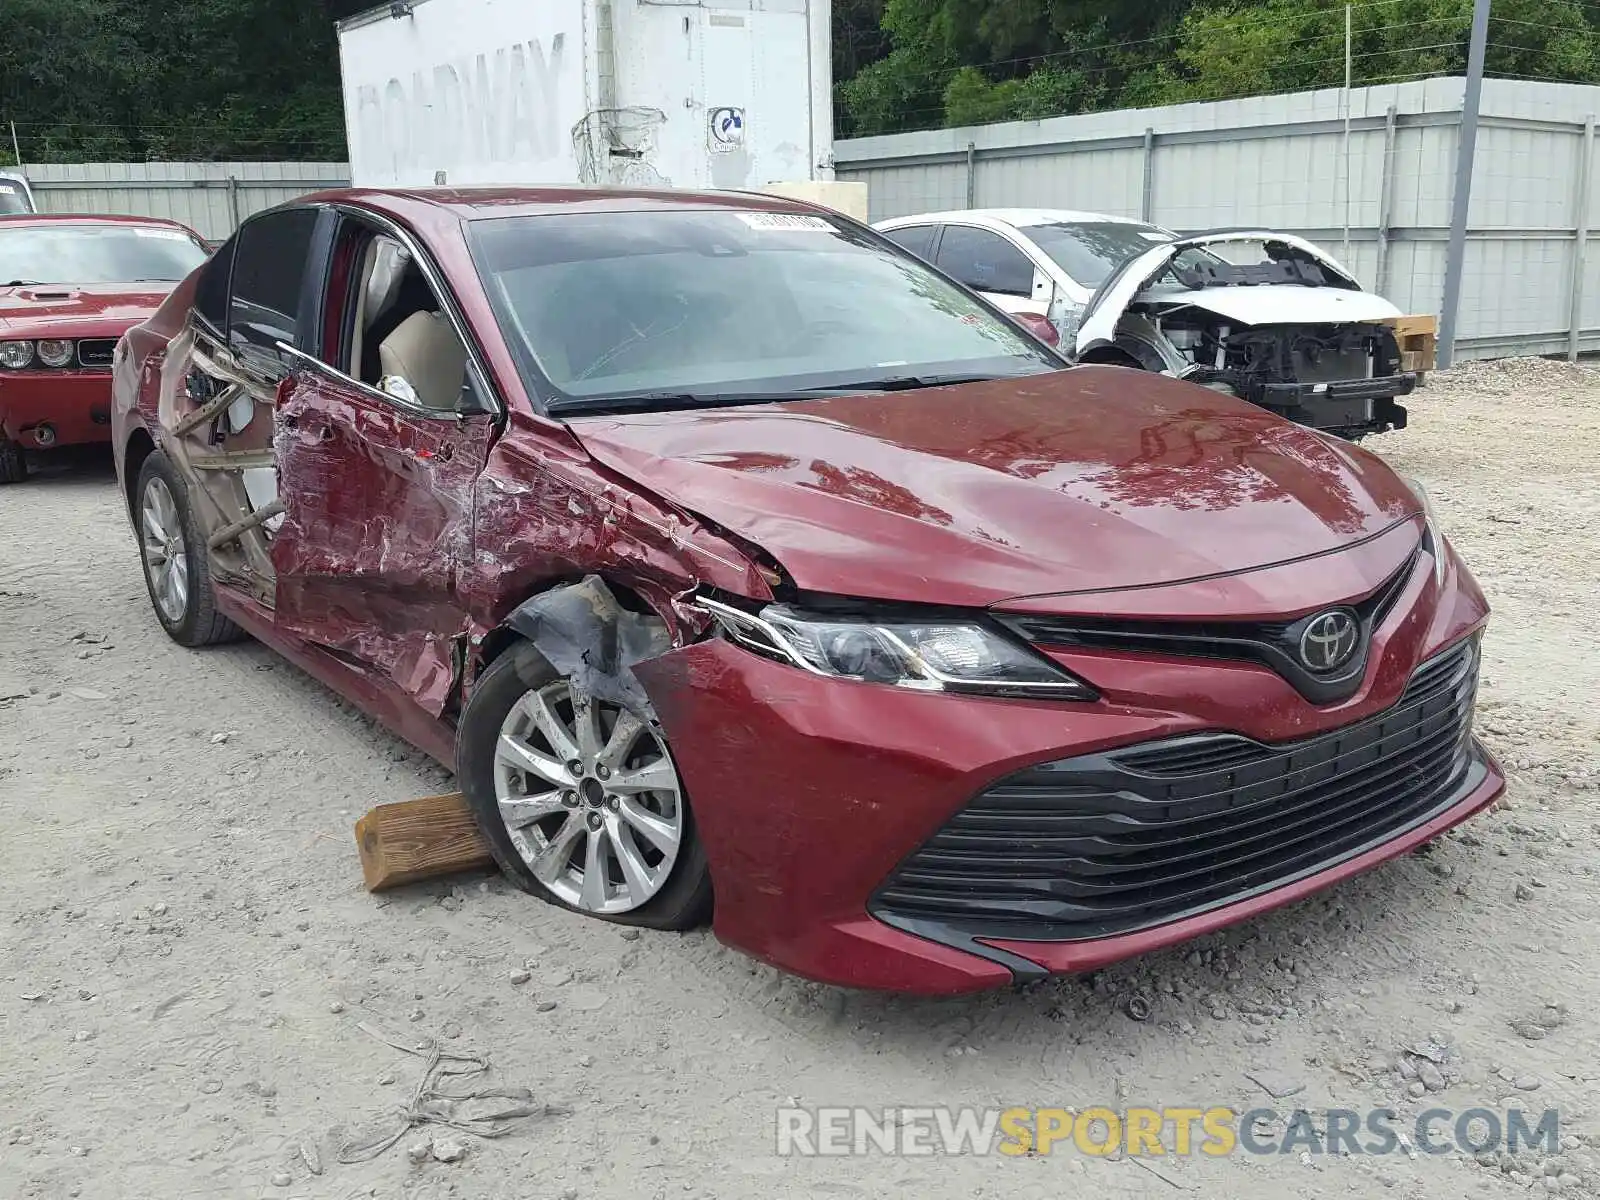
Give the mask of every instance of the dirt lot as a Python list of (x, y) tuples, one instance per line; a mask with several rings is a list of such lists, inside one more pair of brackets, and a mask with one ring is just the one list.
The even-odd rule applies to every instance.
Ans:
[[(443, 773), (254, 643), (197, 654), (170, 645), (150, 615), (133, 548), (103, 463), (55, 473), (0, 494), (0, 1198), (176, 1199), (180, 1197), (554, 1197), (1069, 1196), (1492, 1196), (1524, 1188), (1600, 1197), (1600, 658), (1600, 371), (1517, 361), (1437, 376), (1413, 406), (1415, 427), (1373, 446), (1429, 485), (1445, 526), (1496, 604), (1479, 723), (1515, 778), (1508, 804), (1433, 849), (1241, 929), (1088, 978), (959, 1001), (927, 1002), (845, 993), (784, 978), (719, 946), (710, 935), (627, 934), (547, 908), (489, 878), (374, 899), (361, 889), (350, 825), (369, 805), (448, 789)], [(1278, 1107), (1397, 1108), (1403, 1121), (1426, 1107), (1559, 1107), (1566, 1151), (1479, 1162), (1470, 1154), (1202, 1159), (775, 1157), (777, 1104), (1261, 1106), (1274, 1103), (1251, 1076), (1300, 1091)], [(404, 1045), (432, 1036), (451, 1053), (484, 1052), (501, 1087), (530, 1089), (542, 1113), (497, 1142), (465, 1137), (462, 1161), (412, 1163), (406, 1151), (450, 1129), (415, 1128), (372, 1162), (341, 1164), (344, 1142), (396, 1129), (426, 1063), (369, 1036), (368, 1028)]]

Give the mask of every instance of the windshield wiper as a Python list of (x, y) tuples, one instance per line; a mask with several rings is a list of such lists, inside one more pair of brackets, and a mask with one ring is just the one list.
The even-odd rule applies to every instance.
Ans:
[(25, 279), (13, 279), (0, 286), (10, 287), (25, 286), (36, 286), (40, 285), (41, 281)]
[(549, 411), (552, 416), (641, 411), (669, 411), (691, 408), (729, 406), (776, 402), (811, 398), (815, 393), (807, 391), (730, 393), (662, 392), (655, 392), (574, 398), (549, 404)]
[(549, 404), (550, 415), (634, 411), (666, 411), (689, 408), (728, 406), (814, 399), (831, 396), (861, 393), (907, 391), (1029, 377), (1033, 372), (1017, 374), (976, 373), (911, 376), (889, 376), (865, 380), (772, 392), (697, 393), (668, 391), (574, 398)]
[(176, 282), (179, 280), (174, 277), (137, 277), (131, 282)]
[(908, 391), (1027, 377), (1026, 374), (1005, 374), (984, 373), (980, 374), (940, 374), (916, 376), (891, 376), (822, 386), (805, 390), (808, 395), (840, 393)]

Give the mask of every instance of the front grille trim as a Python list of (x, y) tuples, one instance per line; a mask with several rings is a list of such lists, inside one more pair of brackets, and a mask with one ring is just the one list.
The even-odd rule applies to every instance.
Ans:
[[(1325, 705), (1346, 699), (1358, 689), (1365, 674), (1373, 633), (1388, 620), (1424, 555), (1425, 543), (1420, 539), (1403, 564), (1375, 590), (1356, 600), (1325, 606), (1301, 617), (1266, 621), (1178, 621), (1080, 617), (994, 611), (993, 616), (1020, 637), (1038, 646), (1071, 650), (1101, 650), (1256, 663), (1276, 672), (1310, 702)], [(1293, 652), (1303, 625), (1329, 609), (1345, 609), (1356, 617), (1360, 630), (1359, 648), (1352, 660), (1331, 674), (1310, 671)]]
[[(1347, 726), (1294, 742), (1267, 745), (1229, 733), (1185, 736), (1031, 767), (990, 785), (897, 867), (871, 899), (868, 910), (891, 925), (958, 929), (963, 937), (1024, 941), (1077, 941), (1132, 932), (1230, 904), (1339, 864), (1421, 825), (1456, 804), (1487, 776), (1487, 766), (1470, 733), (1478, 660), (1475, 636), (1421, 664), (1397, 705)], [(1207, 740), (1260, 751), (1245, 768), (1222, 766), (1175, 774), (1171, 767), (1192, 761)], [(1243, 774), (1267, 781), (1266, 771), (1276, 775), (1277, 788), (1264, 788), (1249, 805), (1230, 802)]]

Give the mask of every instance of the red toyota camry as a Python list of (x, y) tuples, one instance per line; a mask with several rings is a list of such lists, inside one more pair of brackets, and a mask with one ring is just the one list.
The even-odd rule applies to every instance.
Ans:
[(125, 341), (115, 381), (114, 449), (157, 620), (184, 646), (254, 635), (454, 769), (506, 876), (548, 902), (606, 921), (678, 929), (712, 916), (721, 939), (792, 972), (846, 985), (947, 994), (1097, 966), (1253, 916), (1405, 852), (1485, 808), (1504, 780), (1470, 732), (1486, 601), (1432, 520), (1425, 496), (1370, 454), (1199, 386), (1112, 367), (1073, 368), (983, 300), (856, 222), (800, 203), (732, 194), (488, 190), (324, 193), (254, 217)]
[(30, 214), (0, 217), (0, 484), (20, 481), (26, 474), (25, 451), (110, 441), (110, 370), (117, 340), (131, 326), (149, 317), (177, 282), (205, 260), (206, 250), (196, 234), (175, 222), (143, 218)]

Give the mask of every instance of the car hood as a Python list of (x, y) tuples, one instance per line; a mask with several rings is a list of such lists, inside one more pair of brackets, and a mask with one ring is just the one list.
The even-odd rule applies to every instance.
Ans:
[(7, 336), (52, 337), (110, 335), (148, 318), (177, 284), (162, 282), (89, 285), (45, 284), (0, 288), (0, 333)]
[(778, 558), (800, 589), (822, 593), (979, 607), (1023, 596), (1160, 585), (1231, 573), (1328, 552), (1367, 538), (1421, 510), (1414, 496), (1375, 456), (1281, 420), (1258, 408), (1194, 385), (1120, 368), (1084, 367), (1027, 378), (921, 391), (837, 397), (725, 409), (573, 419), (571, 428), (595, 459), (664, 498), (758, 545)]
[[(1383, 320), (1401, 315), (1397, 308), (1384, 299), (1362, 291), (1351, 272), (1321, 248), (1292, 234), (1261, 230), (1227, 230), (1169, 241), (1126, 260), (1101, 286), (1088, 303), (1077, 327), (1075, 350), (1079, 356), (1093, 348), (1114, 343), (1118, 323), (1133, 303), (1183, 304), (1213, 312), (1229, 320), (1246, 324), (1334, 323)], [(1149, 286), (1184, 249), (1264, 241), (1281, 242), (1304, 252), (1317, 261), (1326, 273), (1344, 279), (1351, 287), (1312, 287), (1279, 284), (1194, 289)]]
[(1383, 321), (1402, 316), (1400, 309), (1383, 298), (1370, 293), (1330, 287), (1310, 287), (1288, 284), (1274, 284), (1248, 287), (1221, 287), (1192, 291), (1180, 288), (1148, 289), (1138, 295), (1137, 302), (1169, 308), (1184, 306), (1205, 310), (1236, 324), (1256, 326), (1304, 324), (1333, 324)]

